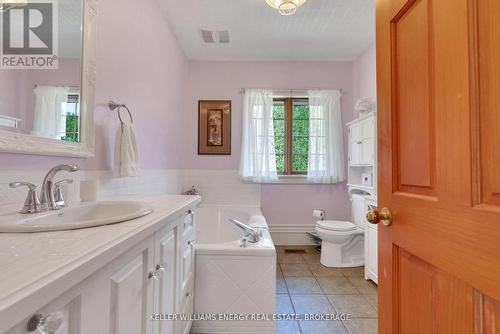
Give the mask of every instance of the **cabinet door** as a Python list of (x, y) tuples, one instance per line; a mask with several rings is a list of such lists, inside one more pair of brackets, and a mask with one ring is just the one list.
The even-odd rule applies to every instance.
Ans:
[(361, 147), (361, 163), (365, 165), (373, 165), (374, 161), (374, 118), (370, 118), (361, 123), (362, 130)]
[(358, 165), (362, 163), (362, 129), (361, 124), (355, 124), (350, 127), (350, 140), (349, 138), (350, 146), (350, 165)]
[[(155, 268), (158, 272), (159, 277), (155, 289), (156, 304), (155, 313), (168, 314), (172, 314), (176, 313), (176, 274), (177, 270), (176, 265), (176, 247), (178, 235), (178, 226), (172, 228), (168, 226), (155, 234), (156, 264)], [(154, 323), (154, 332), (161, 334), (170, 334), (174, 333), (174, 321), (161, 321)]]
[(113, 273), (110, 277), (111, 288), (110, 313), (110, 332), (114, 334), (125, 334), (152, 333), (151, 323), (149, 315), (153, 312), (153, 279), (148, 275), (153, 271), (154, 255), (154, 238), (152, 236), (144, 242), (144, 248), (133, 256), (120, 268)]
[[(82, 310), (81, 309), (80, 301), (81, 297), (81, 290), (76, 293), (67, 293), (59, 297), (48, 305), (36, 312), (45, 317), (51, 315), (54, 320), (50, 323), (54, 324), (59, 322), (55, 319), (57, 317), (61, 322), (54, 334), (78, 334), (82, 333), (80, 327)], [(14, 327), (7, 331), (1, 333), (8, 334), (28, 334), (27, 325), (32, 315), (30, 316)], [(40, 333), (37, 329), (36, 331), (31, 333)]]
[(181, 267), (181, 305), (184, 305), (189, 297), (192, 293), (194, 284), (194, 262), (195, 258), (193, 240), (188, 238), (183, 246), (183, 249)]
[(369, 226), (366, 231), (365, 236), (366, 234), (366, 243), (367, 247), (365, 251), (365, 255), (366, 267), (365, 266), (366, 273), (365, 277), (372, 280), (376, 283), (378, 283), (378, 273), (377, 275), (378, 267), (378, 231), (376, 228)]

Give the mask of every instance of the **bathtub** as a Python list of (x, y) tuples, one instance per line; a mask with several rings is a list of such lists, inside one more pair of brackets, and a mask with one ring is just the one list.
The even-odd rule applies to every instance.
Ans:
[[(231, 206), (201, 206), (196, 212), (195, 277), (195, 286), (194, 311), (195, 315), (217, 315), (217, 318), (195, 320), (191, 332), (196, 333), (275, 333), (274, 321), (265, 315), (275, 314), (276, 268), (276, 251), (268, 229), (267, 223), (259, 207)], [(228, 218), (234, 218), (261, 231), (261, 240), (256, 243), (247, 243), (245, 247), (241, 247), (242, 231), (228, 222)], [(229, 317), (238, 317), (234, 320)]]

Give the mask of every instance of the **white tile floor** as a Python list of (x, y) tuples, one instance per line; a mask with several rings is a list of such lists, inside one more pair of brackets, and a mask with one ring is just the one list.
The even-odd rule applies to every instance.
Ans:
[[(328, 268), (321, 265), (319, 261), (319, 254), (314, 247), (294, 246), (278, 246), (276, 312), (282, 314), (309, 314), (313, 313), (322, 314), (350, 314), (352, 319), (343, 321), (277, 321), (276, 333), (281, 334), (377, 334), (377, 287), (373, 282), (364, 280), (363, 267), (353, 268)], [(285, 253), (285, 249), (305, 249), (305, 254)]]

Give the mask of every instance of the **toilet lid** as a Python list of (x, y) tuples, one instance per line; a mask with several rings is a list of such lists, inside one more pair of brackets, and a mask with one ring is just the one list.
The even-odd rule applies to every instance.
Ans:
[(338, 221), (327, 220), (323, 221), (319, 221), (317, 222), (317, 226), (321, 228), (326, 230), (337, 231), (349, 231), (354, 230), (357, 228), (356, 227), (353, 223), (345, 221)]

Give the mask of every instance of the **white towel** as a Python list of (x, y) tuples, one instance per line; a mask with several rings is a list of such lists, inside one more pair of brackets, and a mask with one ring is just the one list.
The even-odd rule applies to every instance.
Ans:
[(139, 172), (138, 161), (138, 152), (136, 139), (134, 130), (132, 126), (133, 125), (123, 124), (117, 129), (116, 135), (115, 148), (115, 170), (117, 174), (123, 177), (130, 176), (138, 176)]

